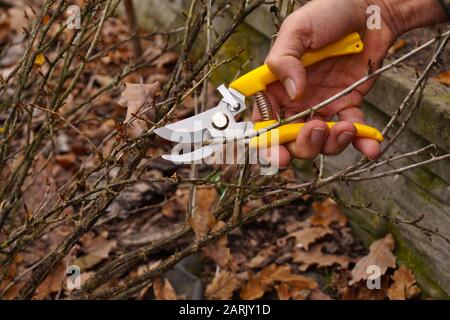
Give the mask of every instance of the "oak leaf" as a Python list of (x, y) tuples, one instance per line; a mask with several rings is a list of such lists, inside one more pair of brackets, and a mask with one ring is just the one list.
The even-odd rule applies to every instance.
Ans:
[(153, 121), (155, 117), (155, 110), (152, 105), (155, 96), (160, 90), (160, 82), (155, 82), (150, 84), (145, 84), (125, 83), (125, 89), (121, 94), (119, 104), (127, 108), (125, 122), (127, 125), (126, 131), (128, 136), (132, 138), (137, 137), (148, 129), (148, 123)]
[(289, 265), (285, 265), (277, 266), (276, 264), (272, 264), (262, 269), (254, 278), (251, 273), (249, 276), (249, 280), (242, 290), (241, 293), (241, 299), (250, 300), (261, 298), (265, 292), (271, 291), (274, 287), (276, 289), (280, 299), (304, 299), (308, 296), (310, 291), (318, 287), (318, 285), (316, 281), (307, 277), (293, 273)]
[(86, 254), (76, 259), (73, 264), (77, 265), (83, 270), (88, 269), (94, 266), (103, 260), (109, 257), (109, 255), (112, 250), (116, 246), (117, 242), (116, 240), (106, 240), (103, 236), (99, 236), (89, 241), (87, 246), (83, 248)]
[(154, 281), (153, 286), (155, 297), (158, 300), (177, 300), (178, 296), (175, 290), (167, 278), (159, 278)]
[(324, 228), (319, 226), (320, 227), (309, 227), (295, 231), (280, 239), (279, 240), (287, 239), (291, 238), (295, 238), (295, 244), (297, 248), (303, 248), (308, 250), (309, 246), (321, 238), (328, 234), (332, 233), (332, 230), (328, 228)]
[(259, 268), (263, 266), (276, 252), (277, 248), (273, 245), (263, 249), (247, 263), (247, 267), (252, 268)]
[(406, 267), (402, 265), (393, 275), (392, 278), (395, 282), (388, 288), (387, 293), (389, 299), (394, 300), (404, 300), (413, 298), (421, 292), (420, 288), (416, 284), (416, 280), (414, 274)]
[(311, 225), (318, 226), (329, 227), (332, 223), (336, 223), (342, 227), (347, 224), (347, 216), (343, 215), (339, 207), (336, 202), (329, 198), (321, 202), (317, 202), (313, 203), (314, 214), (307, 220)]
[(293, 253), (292, 257), (294, 262), (299, 263), (299, 271), (306, 271), (310, 266), (315, 265), (320, 268), (321, 267), (328, 267), (337, 264), (346, 269), (351, 261), (349, 257), (342, 255), (326, 254), (322, 253), (322, 245), (314, 245), (311, 249), (307, 251), (303, 250), (297, 250)]
[[(213, 213), (214, 207), (217, 201), (218, 197), (217, 191), (213, 188), (198, 188), (196, 200), (197, 206), (196, 210), (193, 211), (192, 216), (189, 220), (189, 223), (194, 231), (195, 236), (197, 240), (201, 239), (210, 233), (217, 231), (226, 225), (224, 222), (216, 219)], [(227, 237), (224, 236), (205, 247), (202, 250), (205, 254), (216, 262), (219, 266), (224, 267), (227, 265), (230, 260), (231, 254), (230, 250), (227, 246), (228, 242)]]
[(241, 284), (241, 280), (234, 275), (230, 271), (222, 270), (216, 274), (211, 283), (207, 287), (205, 293), (206, 298), (209, 299), (228, 300), (232, 298), (233, 292), (239, 288)]
[(370, 251), (368, 255), (364, 257), (359, 260), (351, 271), (352, 279), (349, 283), (351, 285), (361, 280), (366, 280), (372, 273), (367, 272), (369, 266), (375, 265), (379, 267), (380, 271), (380, 276), (385, 274), (388, 268), (396, 268), (396, 258), (392, 252), (394, 250), (395, 246), (394, 240), (391, 234), (388, 234), (382, 239), (373, 242), (369, 249)]
[(263, 285), (260, 278), (257, 276), (253, 276), (250, 272), (249, 276), (249, 280), (248, 281), (241, 291), (240, 294), (241, 299), (246, 300), (254, 300), (260, 298), (264, 295), (267, 286)]

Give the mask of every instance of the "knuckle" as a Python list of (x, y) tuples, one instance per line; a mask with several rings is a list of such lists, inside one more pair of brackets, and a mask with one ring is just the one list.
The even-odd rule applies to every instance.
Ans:
[(267, 64), (270, 70), (276, 72), (278, 68), (278, 67), (282, 65), (282, 60), (284, 59), (278, 55), (273, 54), (269, 54), (269, 55), (266, 60), (266, 64)]

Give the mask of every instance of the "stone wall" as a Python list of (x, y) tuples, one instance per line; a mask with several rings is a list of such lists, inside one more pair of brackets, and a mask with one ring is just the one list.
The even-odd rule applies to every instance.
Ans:
[[(424, 214), (423, 224), (430, 228), (439, 228), (440, 232), (448, 237), (450, 228), (450, 160), (440, 162), (402, 174), (368, 182), (353, 183), (348, 186), (341, 184), (332, 187), (337, 194), (345, 200), (360, 204), (372, 202), (374, 209), (394, 217), (411, 220)], [(413, 269), (422, 288), (433, 297), (444, 298), (450, 296), (450, 245), (443, 240), (433, 237), (432, 241), (414, 227), (388, 224), (383, 220), (358, 212), (348, 212), (352, 223), (359, 234), (368, 244), (374, 239), (380, 237), (387, 232), (392, 232), (396, 239), (398, 260)], [(417, 113), (410, 121), (403, 135), (399, 139), (395, 147), (399, 152), (411, 151), (432, 143), (437, 145), (441, 152), (450, 152), (450, 90), (438, 84), (431, 84), (425, 91), (424, 98)], [(228, 81), (237, 75), (242, 64), (247, 64), (241, 72), (247, 71), (261, 63), (268, 51), (275, 29), (270, 12), (265, 8), (253, 13), (239, 30), (226, 44), (221, 52), (221, 56), (228, 57), (234, 54), (239, 46), (246, 50), (233, 65), (228, 65), (217, 71), (213, 79), (216, 83)], [(382, 75), (366, 100), (364, 107), (368, 122), (375, 127), (382, 128), (412, 86), (416, 72), (410, 68), (402, 66)], [(160, 28), (167, 29), (181, 26), (184, 20), (180, 15), (180, 8), (186, 9), (188, 1), (178, 0), (165, 1), (149, 0), (135, 1), (140, 25), (148, 29)], [(327, 171), (333, 172), (361, 156), (350, 148), (340, 156), (326, 158)], [(214, 26), (219, 30), (228, 22), (225, 17)], [(411, 160), (406, 159), (403, 163), (410, 164)]]

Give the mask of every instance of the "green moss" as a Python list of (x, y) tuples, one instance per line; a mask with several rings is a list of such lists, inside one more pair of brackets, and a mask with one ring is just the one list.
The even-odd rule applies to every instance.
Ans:
[(390, 224), (388, 228), (390, 233), (392, 233), (395, 239), (396, 246), (395, 253), (398, 265), (404, 265), (413, 271), (417, 281), (422, 290), (422, 297), (424, 298), (431, 297), (437, 299), (450, 299), (450, 296), (446, 294), (444, 290), (438, 285), (432, 277), (426, 258), (421, 255), (415, 250), (412, 249), (413, 247), (407, 240), (403, 238), (395, 225)]
[(217, 60), (224, 59), (228, 59), (235, 56), (241, 50), (243, 51), (231, 62), (218, 68), (211, 78), (211, 82), (216, 85), (223, 83), (228, 83), (235, 79), (236, 77), (249, 71), (262, 63), (269, 49), (269, 42), (267, 38), (249, 26), (244, 24), (238, 28), (237, 32), (228, 39), (222, 47), (217, 56)]
[[(415, 275), (418, 283), (422, 290), (423, 297), (430, 297), (438, 299), (448, 299), (449, 297), (441, 287), (436, 282), (433, 278), (434, 274), (430, 274), (427, 259), (417, 252), (411, 244), (402, 236), (398, 226), (388, 222), (382, 218), (375, 215), (364, 214), (360, 212), (352, 211), (345, 211), (346, 215), (348, 216), (353, 230), (358, 238), (362, 240), (366, 247), (369, 247), (372, 242), (383, 237), (388, 233), (393, 234), (396, 242), (396, 247), (395, 254), (397, 258), (398, 265), (404, 265), (411, 269)], [(367, 189), (360, 185), (353, 185), (351, 202), (356, 203), (365, 203), (367, 200)], [(400, 216), (400, 211), (398, 207), (388, 199), (381, 200), (389, 203), (386, 205), (390, 208), (388, 215), (392, 217)], [(338, 193), (344, 194), (349, 190), (340, 188)]]

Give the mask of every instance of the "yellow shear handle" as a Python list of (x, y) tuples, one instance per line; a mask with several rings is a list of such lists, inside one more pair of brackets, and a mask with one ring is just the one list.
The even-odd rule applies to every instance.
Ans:
[[(251, 148), (258, 148), (256, 147), (266, 148), (272, 145), (277, 145), (295, 141), (298, 134), (305, 124), (306, 123), (291, 123), (284, 125), (266, 132), (256, 137), (252, 138), (249, 144)], [(356, 129), (356, 137), (367, 138), (373, 139), (381, 143), (384, 139), (380, 132), (375, 128), (365, 125), (357, 123), (353, 123)], [(269, 126), (277, 122), (276, 120), (267, 120), (269, 121), (257, 122), (254, 126), (254, 130), (259, 130)], [(327, 122), (328, 127), (330, 128), (334, 126), (337, 122)]]
[[(328, 58), (345, 55), (355, 54), (361, 52), (363, 49), (363, 43), (358, 33), (355, 32), (348, 35), (338, 41), (319, 50), (305, 53), (300, 59), (303, 65), (306, 67)], [(266, 64), (264, 64), (237, 79), (230, 84), (230, 87), (238, 91), (246, 96), (251, 96), (260, 91), (265, 90), (267, 85), (278, 80), (278, 78), (271, 72)]]

